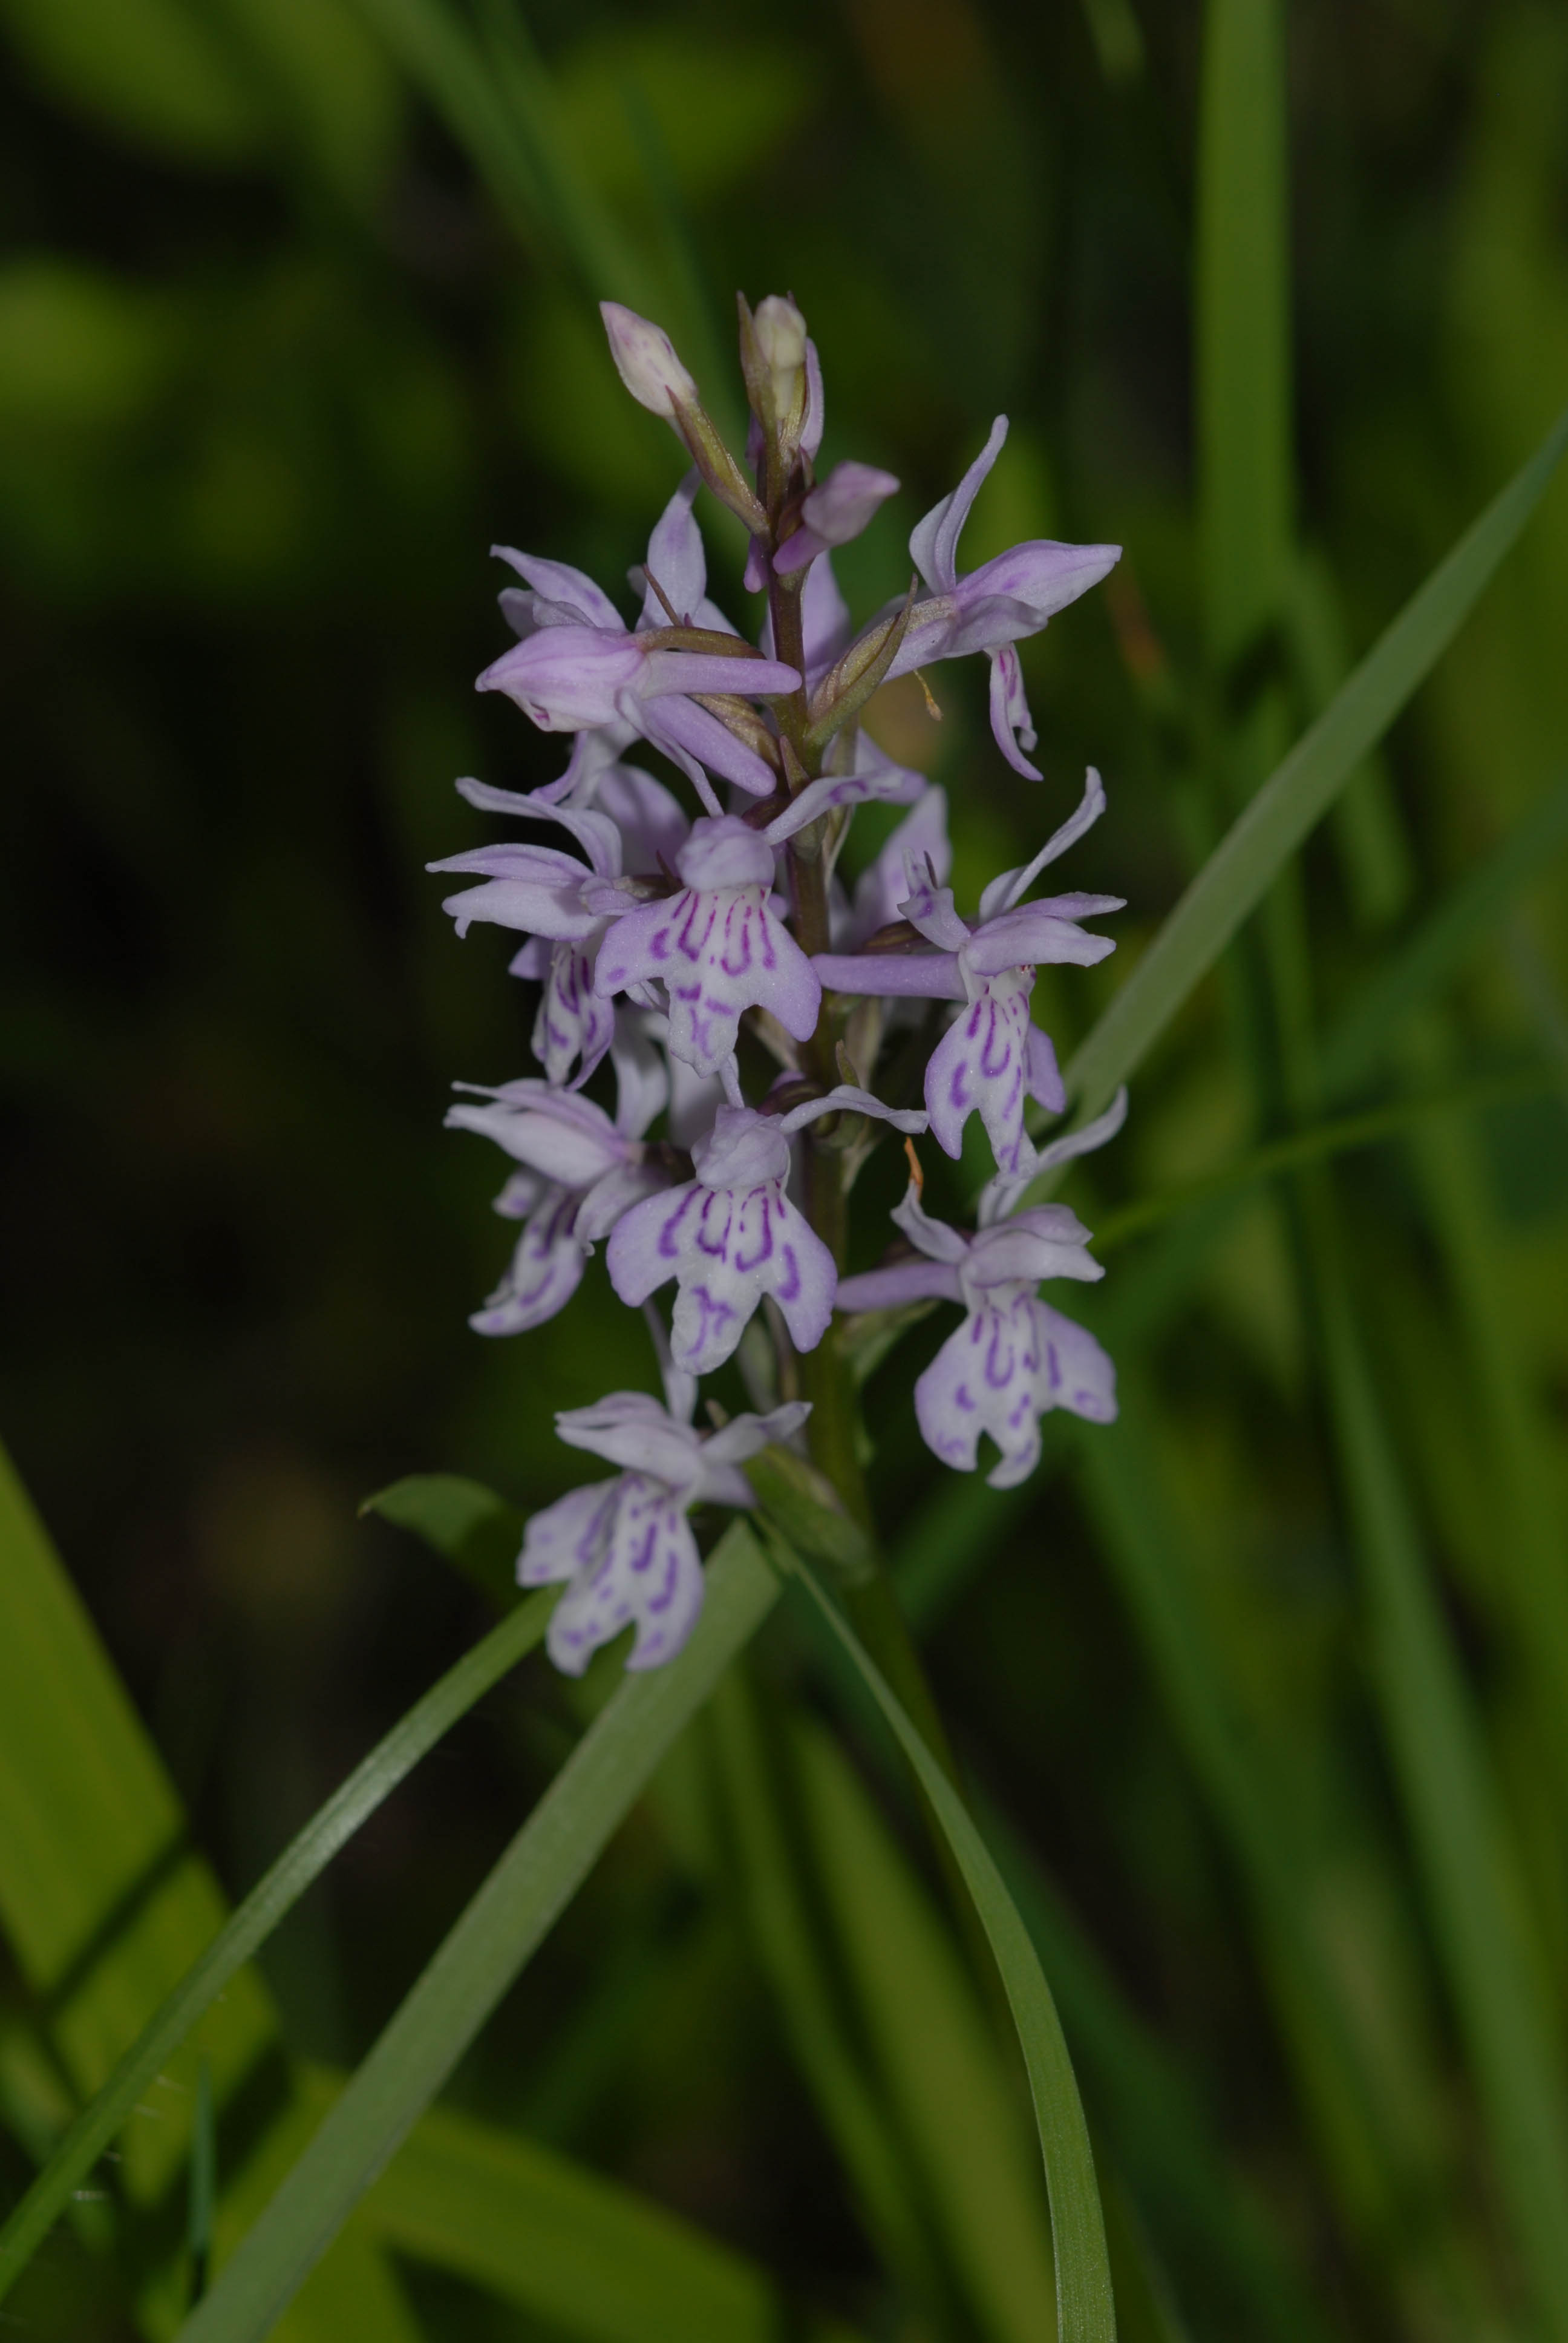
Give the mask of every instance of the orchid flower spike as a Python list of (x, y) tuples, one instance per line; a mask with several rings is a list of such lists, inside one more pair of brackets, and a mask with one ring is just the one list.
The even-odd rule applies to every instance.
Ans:
[[(539, 1071), (489, 1090), (463, 1085), (447, 1121), (495, 1141), (513, 1163), (496, 1209), (521, 1225), (506, 1277), (471, 1323), (486, 1335), (530, 1331), (566, 1305), (601, 1240), (611, 1288), (651, 1338), (666, 1403), (625, 1391), (557, 1418), (562, 1440), (608, 1458), (617, 1473), (533, 1515), (518, 1564), (524, 1584), (564, 1584), (548, 1638), (556, 1664), (573, 1674), (628, 1624), (633, 1669), (673, 1659), (693, 1631), (704, 1593), (691, 1508), (753, 1502), (740, 1463), (771, 1440), (794, 1440), (809, 1412), (797, 1402), (697, 1432), (698, 1380), (738, 1361), (758, 1403), (812, 1382), (833, 1315), (943, 1298), (963, 1314), (914, 1390), (920, 1430), (944, 1464), (974, 1470), (982, 1432), (1000, 1453), (990, 1479), (1009, 1486), (1031, 1470), (1050, 1407), (1103, 1423), (1115, 1413), (1115, 1370), (1092, 1337), (1040, 1299), (1044, 1278), (1099, 1278), (1081, 1224), (1030, 1184), (1119, 1129), (1127, 1101), (1037, 1148), (1025, 1127), (1030, 1101), (1060, 1114), (1067, 1103), (1052, 1043), (1030, 1016), (1039, 964), (1093, 965), (1113, 944), (1084, 924), (1121, 901), (1079, 892), (1030, 900), (1030, 887), (1104, 810), (1100, 778), (1030, 862), (993, 879), (970, 918), (955, 909), (945, 794), (879, 747), (871, 697), (882, 680), (971, 652), (990, 661), (992, 731), (1010, 767), (1038, 779), (1016, 646), (1111, 568), (1118, 548), (1028, 542), (960, 576), (960, 535), (1008, 428), (999, 418), (980, 457), (910, 539), (921, 586), (857, 633), (832, 564), (898, 488), (891, 474), (849, 458), (818, 477), (825, 411), (820, 360), (793, 297), (773, 295), (738, 314), (750, 428), (743, 463), (726, 445), (667, 334), (619, 304), (603, 305), (611, 356), (627, 390), (679, 437), (689, 462), (630, 574), (634, 621), (581, 569), (507, 547), (502, 608), (515, 639), (477, 680), (573, 743), (565, 771), (526, 792), (461, 780), (467, 803), (521, 829), (430, 866), (462, 881), (445, 903), (459, 932), (488, 923), (513, 932), (511, 971), (539, 988), (531, 1043)], [(925, 1212), (918, 1173), (893, 1217), (908, 1249), (878, 1271), (840, 1278), (845, 1202), (886, 1126), (959, 1154), (970, 1115), (980, 1116), (996, 1163), (968, 1232)], [(711, 597), (696, 499), (704, 488), (742, 519), (750, 539), (744, 583), (767, 596), (759, 626), (744, 639)], [(849, 889), (838, 858), (865, 805), (905, 809)], [(668, 759), (675, 783), (628, 760), (637, 741)], [(839, 1425), (813, 1443), (824, 1471), (843, 1455)]]

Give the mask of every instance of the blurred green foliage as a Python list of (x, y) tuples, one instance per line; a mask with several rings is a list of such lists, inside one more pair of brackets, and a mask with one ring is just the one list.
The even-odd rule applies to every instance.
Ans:
[[(242, 1892), (377, 1735), (488, 1620), (481, 1594), (381, 1522), (356, 1520), (364, 1493), (417, 1469), (470, 1473), (527, 1508), (577, 1477), (549, 1411), (643, 1379), (598, 1263), (570, 1312), (536, 1335), (482, 1343), (465, 1326), (508, 1241), (491, 1215), (492, 1162), (438, 1128), (452, 1079), (524, 1071), (532, 1003), (504, 974), (505, 939), (454, 943), (424, 860), (477, 840), (460, 771), (525, 786), (559, 759), (510, 709), (475, 701), (468, 680), (502, 641), (492, 539), (589, 567), (610, 586), (639, 554), (675, 472), (673, 443), (620, 395), (589, 297), (656, 308), (720, 392), (729, 301), (789, 287), (812, 324), (828, 375), (829, 455), (885, 463), (905, 482), (839, 572), (859, 608), (900, 588), (907, 533), (1000, 409), (1013, 434), (965, 539), (974, 562), (1020, 534), (1123, 541), (1116, 574), (1025, 653), (1048, 780), (1032, 793), (1000, 769), (970, 696), (948, 687), (936, 731), (912, 700), (885, 710), (890, 739), (933, 765), (954, 801), (960, 900), (1035, 844), (1092, 759), (1112, 808), (1080, 880), (1131, 898), (1121, 951), (1039, 1012), (1070, 1050), (1262, 775), (1568, 397), (1568, 25), (1546, 0), (824, 0), (755, 22), (715, 1), (0, 0), (0, 669), (11, 780), (4, 799), (1, 1056), (8, 1205), (0, 1423), (220, 1876)], [(1520, 2246), (1499, 1979), (1539, 2004), (1541, 2089), (1560, 2098), (1568, 1959), (1568, 1071), (1513, 1101), (1424, 1115), (1325, 1174), (1228, 1190), (1109, 1253), (1086, 1312), (1118, 1352), (1122, 1424), (1063, 1435), (1030, 1489), (938, 1483), (909, 1410), (909, 1359), (869, 1384), (884, 1513), (944, 1709), (1056, 1985), (1111, 2195), (1128, 2335), (1446, 2338), (1563, 2333)], [(876, 1771), (876, 1807), (792, 1708), (809, 1644), (788, 1620), (656, 1790), (484, 2035), (442, 2122), (482, 2122), (590, 2163), (768, 2264), (794, 2293), (882, 2336), (1028, 2331), (997, 2307), (910, 2040), (945, 2032), (950, 2072), (984, 2021), (931, 1982), (951, 1956), (894, 1772)], [(1568, 1068), (1568, 886), (1552, 822), (1472, 918), (1464, 888), (1561, 784), (1568, 737), (1568, 497), (1557, 490), (1382, 752), (1135, 1087), (1124, 1140), (1066, 1192), (1094, 1223), (1181, 1182), (1199, 1182), (1323, 1113), (1377, 1107), (1522, 1065)], [(263, 1966), (290, 2049), (327, 2066), (361, 2055), (570, 1745), (588, 1713), (539, 1666), (414, 1775), (271, 1942)], [(15, 2304), (45, 2336), (131, 2333), (170, 2226), (112, 2174)], [(55, 2023), (35, 1947), (0, 1960), (0, 2203), (95, 2077), (35, 2030)], [(412, 2318), (449, 2336), (556, 2336), (494, 2258), (407, 2247)], [(1462, 944), (1335, 1073), (1334, 1041), (1443, 906)], [(1289, 135), (1216, 138), (1200, 155), (1223, 79), (1277, 71)], [(875, 1771), (883, 1745), (821, 1661), (812, 1700), (836, 1702)], [(781, 1844), (768, 1936), (747, 1856)], [(1467, 1936), (1470, 1844), (1499, 1934)], [(721, 598), (739, 616), (739, 548), (711, 530)], [(908, 1974), (876, 1932), (913, 1898)], [(219, 2131), (220, 2173), (245, 2147), (243, 2105)]]

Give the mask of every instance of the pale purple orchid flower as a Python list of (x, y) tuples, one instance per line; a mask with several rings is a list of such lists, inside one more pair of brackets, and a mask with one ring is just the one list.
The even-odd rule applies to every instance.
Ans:
[[(542, 730), (578, 732), (624, 727), (663, 750), (689, 778), (711, 812), (719, 810), (709, 769), (754, 795), (767, 795), (777, 786), (772, 768), (689, 694), (768, 697), (797, 689), (798, 670), (777, 660), (651, 646), (640, 638), (670, 619), (649, 586), (639, 627), (633, 632), (603, 590), (578, 569), (505, 548), (496, 548), (526, 578), (528, 593), (509, 588), (503, 606), (520, 639), (480, 674), (476, 688), (506, 692)], [(689, 477), (674, 496), (652, 535), (648, 566), (681, 620), (733, 634), (723, 615), (707, 601), (700, 538), (691, 509), (694, 486)]]
[(469, 1324), (481, 1334), (504, 1335), (527, 1331), (556, 1315), (576, 1291), (595, 1242), (608, 1235), (623, 1213), (668, 1182), (669, 1172), (639, 1142), (665, 1101), (668, 1085), (662, 1066), (650, 1048), (623, 1035), (617, 1048), (618, 1104), (615, 1117), (579, 1094), (529, 1077), (493, 1089), (462, 1085), (472, 1095), (449, 1108), (445, 1122), (491, 1138), (522, 1167), (510, 1177), (495, 1203), (498, 1213), (525, 1222), (506, 1276)]
[(950, 1155), (958, 1156), (969, 1115), (979, 1111), (1000, 1172), (1017, 1174), (1034, 1162), (1024, 1126), (1025, 1101), (1031, 1097), (1056, 1112), (1066, 1103), (1053, 1044), (1029, 1016), (1037, 965), (1042, 961), (1093, 965), (1114, 949), (1113, 940), (1081, 929), (1079, 920), (1122, 908), (1122, 899), (1077, 893), (1023, 903), (1020, 900), (1043, 867), (1067, 850), (1103, 811), (1106, 799), (1099, 774), (1091, 768), (1081, 806), (1028, 866), (1003, 874), (985, 889), (973, 926), (956, 912), (950, 889), (910, 865), (910, 893), (897, 908), (929, 949), (815, 955), (812, 964), (825, 987), (851, 993), (957, 1001), (965, 1004), (928, 1062), (924, 1091), (932, 1135)]
[(749, 1007), (765, 1007), (799, 1041), (814, 1032), (822, 990), (812, 966), (771, 906), (775, 858), (765, 838), (738, 817), (699, 818), (676, 860), (682, 886), (674, 896), (634, 908), (617, 920), (599, 949), (595, 984), (607, 998), (635, 985), (660, 980), (668, 996), (669, 1049), (703, 1075), (732, 1069), (740, 1017)]
[(638, 1671), (667, 1663), (686, 1644), (700, 1613), (705, 1588), (701, 1563), (687, 1513), (698, 1502), (749, 1509), (756, 1501), (739, 1464), (768, 1444), (796, 1433), (810, 1411), (807, 1403), (790, 1403), (765, 1415), (741, 1414), (705, 1437), (647, 1394), (620, 1392), (589, 1407), (558, 1413), (556, 1430), (563, 1440), (623, 1468), (614, 1478), (576, 1489), (529, 1520), (517, 1569), (520, 1584), (537, 1586), (565, 1581), (568, 1588), (552, 1614), (546, 1644), (552, 1661), (565, 1673), (579, 1676), (595, 1651), (631, 1623), (637, 1631), (627, 1667)]
[(894, 476), (877, 468), (849, 460), (837, 464), (827, 478), (809, 490), (802, 500), (800, 526), (772, 558), (775, 576), (790, 576), (831, 548), (844, 545), (861, 534), (884, 501), (898, 491), (900, 484)]
[(1008, 1488), (1026, 1479), (1040, 1460), (1040, 1417), (1059, 1406), (1097, 1423), (1114, 1420), (1116, 1409), (1114, 1364), (1093, 1336), (1037, 1297), (1040, 1282), (1051, 1276), (1097, 1282), (1104, 1271), (1087, 1252), (1090, 1233), (1065, 1205), (1039, 1205), (969, 1235), (926, 1214), (913, 1182), (891, 1216), (917, 1250), (915, 1257), (839, 1282), (838, 1307), (848, 1312), (895, 1308), (931, 1298), (959, 1302), (966, 1316), (915, 1384), (916, 1416), (923, 1439), (941, 1462), (964, 1472), (976, 1469), (980, 1435), (988, 1433), (1001, 1454), (987, 1479), (992, 1487)]
[(457, 784), (460, 795), (480, 809), (550, 821), (567, 830), (587, 856), (586, 864), (560, 850), (509, 840), (473, 850), (427, 866), (434, 871), (471, 873), (482, 882), (445, 900), (461, 936), (477, 920), (528, 932), (531, 939), (509, 963), (511, 973), (540, 980), (544, 990), (531, 1042), (552, 1083), (565, 1083), (579, 1060), (576, 1083), (586, 1081), (610, 1046), (615, 1028), (613, 1009), (592, 987), (598, 950), (610, 921), (630, 909), (637, 898), (615, 889), (626, 867), (654, 876), (675, 860), (689, 831), (689, 820), (669, 790), (638, 768), (616, 764), (596, 775), (594, 807), (552, 802), (539, 793), (517, 793), (467, 778)]
[(1038, 780), (1041, 775), (1022, 752), (1037, 743), (1014, 644), (1040, 631), (1050, 618), (1104, 578), (1121, 555), (1119, 545), (1076, 546), (1050, 540), (1026, 540), (960, 578), (957, 569), (958, 541), (977, 494), (995, 462), (1007, 436), (1008, 417), (998, 417), (984, 448), (953, 491), (935, 506), (916, 527), (910, 540), (910, 555), (930, 593), (914, 605), (905, 635), (888, 672), (890, 680), (942, 659), (984, 651), (991, 659), (990, 719), (996, 742), (1013, 769)]
[(796, 1352), (814, 1350), (830, 1322), (837, 1276), (832, 1252), (785, 1193), (790, 1168), (790, 1137), (809, 1122), (829, 1113), (850, 1111), (874, 1116), (909, 1133), (924, 1130), (927, 1119), (920, 1112), (891, 1111), (856, 1085), (843, 1084), (779, 1116), (745, 1108), (719, 1107), (712, 1129), (692, 1144), (696, 1179), (633, 1208), (618, 1222), (606, 1254), (615, 1292), (630, 1305), (639, 1304), (673, 1277), (678, 1282), (670, 1340), (675, 1366), (696, 1376), (711, 1373), (731, 1356), (764, 1294), (777, 1302)]

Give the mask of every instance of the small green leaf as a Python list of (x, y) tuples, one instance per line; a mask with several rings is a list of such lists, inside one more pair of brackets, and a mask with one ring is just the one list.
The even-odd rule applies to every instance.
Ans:
[(499, 1604), (512, 1608), (520, 1599), (515, 1571), (524, 1528), (524, 1517), (518, 1509), (484, 1485), (457, 1475), (437, 1473), (407, 1477), (361, 1502), (360, 1515), (374, 1514), (416, 1534)]
[(831, 1482), (809, 1461), (774, 1443), (748, 1463), (745, 1470), (762, 1506), (794, 1548), (829, 1564), (846, 1580), (862, 1579), (870, 1574), (872, 1559), (867, 1536), (844, 1511)]

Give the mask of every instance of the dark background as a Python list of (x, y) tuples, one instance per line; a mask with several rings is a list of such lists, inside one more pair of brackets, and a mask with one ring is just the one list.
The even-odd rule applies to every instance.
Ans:
[[(506, 641), (486, 547), (498, 538), (591, 568), (615, 591), (680, 469), (670, 437), (620, 394), (586, 290), (546, 206), (508, 208), (376, 35), (339, 0), (154, 8), (150, 0), (5, 0), (8, 72), (0, 99), (0, 1423), (231, 1887), (243, 1886), (486, 1616), (480, 1599), (413, 1544), (355, 1509), (402, 1473), (440, 1467), (491, 1482), (525, 1507), (577, 1477), (550, 1411), (648, 1379), (651, 1363), (596, 1262), (571, 1309), (549, 1328), (487, 1343), (464, 1321), (500, 1272), (491, 1151), (439, 1127), (448, 1084), (527, 1071), (532, 994), (504, 974), (509, 940), (494, 930), (458, 944), (422, 866), (485, 828), (452, 794), (458, 773), (531, 786), (561, 754), (471, 679)], [(1131, 900), (1119, 934), (1134, 949), (1176, 897), (1203, 832), (1202, 639), (1193, 520), (1190, 371), (1198, 12), (1165, 1), (847, 0), (761, 18), (701, 1), (533, 6), (550, 123), (708, 386), (729, 300), (790, 287), (824, 355), (827, 455), (886, 464), (905, 484), (878, 528), (839, 565), (869, 611), (903, 579), (907, 531), (1006, 410), (1013, 433), (964, 543), (966, 567), (1022, 535), (1121, 539), (1115, 581), (1026, 650), (1045, 792), (1000, 766), (969, 678), (943, 671), (944, 726), (901, 704), (885, 719), (949, 783), (961, 902), (1075, 800), (1083, 763), (1105, 772), (1111, 810), (1063, 881)], [(1346, 0), (1299, 10), (1291, 31), (1300, 520), (1359, 653), (1543, 431), (1568, 380), (1568, 18), (1527, 0)], [(1134, 2001), (1202, 2074), (1243, 2163), (1262, 2172), (1291, 2247), (1377, 2332), (1409, 2330), (1351, 2263), (1238, 1927), (1234, 1884), (1069, 1484), (1000, 1517), (985, 1576), (950, 1611), (930, 1654), (959, 1742), (1050, 1866)], [(804, 2277), (854, 2293), (865, 2255), (736, 1946), (686, 1903), (635, 1831), (530, 1970), (465, 2081), (468, 2097), (618, 2171)], [(1289, 1235), (1266, 1202), (1243, 1216), (1147, 1364), (1164, 1413), (1159, 1432), (1239, 1683), (1265, 1713), (1287, 1682), (1341, 1737), (1376, 1814), (1353, 1611), (1292, 1289)], [(538, 1665), (525, 1702), (493, 1700), (403, 1792), (276, 1940), (266, 1963), (300, 2048), (344, 2063), (361, 2054), (556, 1761), (574, 1712)], [(1568, 696), (1568, 504), (1559, 495), (1388, 753), (1409, 841), (1410, 902), (1436, 900), (1561, 769)], [(1466, 1478), (1464, 1392), (1405, 1173), (1389, 1149), (1354, 1172), (1385, 1262), (1455, 1617), (1482, 1683), (1491, 1668), (1484, 1485)], [(1562, 1493), (1568, 1192), (1561, 1109), (1548, 1097), (1473, 1125), (1504, 1288), (1546, 1413)], [(1125, 1145), (1098, 1176), (1112, 1201), (1225, 1161), (1251, 1126), (1217, 997), (1203, 1001), (1141, 1081)], [(1456, 1048), (1479, 1063), (1565, 1047), (1563, 890), (1524, 899), (1450, 1004)], [(906, 1366), (871, 1387), (893, 1538), (926, 1505), (931, 1463), (912, 1439)], [(1325, 847), (1307, 865), (1321, 999), (1332, 1008), (1365, 966)], [(1040, 999), (1061, 1043), (1082, 1031), (1129, 953)], [(734, 545), (710, 530), (719, 597), (742, 616)]]

